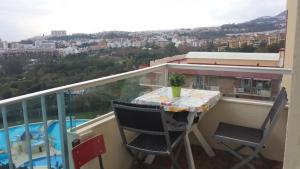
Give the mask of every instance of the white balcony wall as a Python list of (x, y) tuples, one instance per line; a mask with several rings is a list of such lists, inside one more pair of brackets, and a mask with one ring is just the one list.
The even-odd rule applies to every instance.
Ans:
[[(122, 143), (121, 137), (119, 131), (114, 115), (111, 115), (103, 119), (99, 118), (94, 119), (87, 124), (78, 128), (74, 134), (68, 133), (69, 143), (68, 145), (71, 145), (71, 138), (78, 138), (83, 141), (94, 136), (103, 134), (106, 147), (106, 153), (102, 156), (105, 169), (128, 169), (131, 167), (132, 159), (130, 155), (127, 152), (125, 148)], [(82, 167), (82, 169), (99, 169), (99, 162), (97, 158)], [(73, 163), (71, 155), (70, 158), (70, 169), (73, 169)]]
[[(259, 128), (271, 107), (272, 102), (266, 102), (258, 101), (254, 103), (245, 102), (241, 103), (242, 99), (234, 99), (236, 100), (240, 100), (239, 102), (233, 101), (226, 99), (227, 100), (222, 100), (210, 111), (204, 117), (199, 124), (199, 128), (203, 133), (205, 137), (214, 148), (221, 149), (223, 148), (216, 144), (212, 137), (217, 126), (220, 121), (241, 125)], [(110, 116), (101, 120), (95, 119), (87, 125), (78, 128), (75, 135), (83, 140), (101, 133), (104, 135), (107, 151), (103, 157), (104, 161), (104, 165), (106, 169), (128, 169), (131, 165), (132, 160), (123, 146), (114, 116)], [(267, 146), (264, 150), (263, 153), (267, 158), (275, 160), (282, 161), (284, 153), (284, 146), (286, 129), (287, 111), (283, 111), (267, 142)], [(83, 167), (86, 169), (98, 169), (98, 161), (96, 160)], [(198, 144), (191, 133), (192, 143), (194, 144)]]
[(300, 106), (299, 102), (300, 98), (300, 91), (299, 87), (300, 79), (300, 50), (299, 46), (300, 42), (300, 5), (299, 0), (287, 0), (288, 14), (288, 18), (286, 46), (286, 59), (285, 59), (287, 66), (291, 67), (293, 68), (293, 72), (291, 80), (292, 80), (290, 90), (290, 105), (287, 128), (286, 144), (285, 148), (284, 169), (300, 169), (300, 131), (299, 133), (300, 125)]

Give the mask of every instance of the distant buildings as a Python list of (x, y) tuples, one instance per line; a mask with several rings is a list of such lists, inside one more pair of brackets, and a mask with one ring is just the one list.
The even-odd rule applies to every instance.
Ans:
[(54, 41), (48, 40), (38, 40), (36, 41), (35, 42), (35, 48), (44, 49), (55, 49), (56, 47), (56, 45)]
[(256, 32), (251, 33), (235, 34), (227, 34), (227, 37), (221, 38), (221, 39), (225, 44), (227, 41), (228, 46), (226, 47), (231, 48), (240, 48), (244, 45), (252, 46), (257, 48), (258, 47), (262, 46), (267, 45), (277, 44), (284, 43), (285, 39), (285, 34), (284, 30), (278, 30), (276, 31)]
[[(114, 39), (108, 39), (104, 40), (106, 41), (106, 47), (109, 48), (114, 48), (131, 47), (140, 47), (138, 48), (144, 47), (147, 41), (146, 39), (142, 40), (137, 38), (128, 39), (130, 38), (116, 38)], [(102, 46), (100, 41), (100, 44), (103, 48), (103, 44)]]
[(64, 30), (52, 30), (51, 32), (51, 36), (55, 37), (66, 36), (67, 34), (68, 33)]
[(62, 56), (66, 56), (67, 55), (80, 53), (77, 48), (73, 47), (66, 47), (68, 48), (63, 48), (59, 49), (59, 51)]
[(62, 55), (73, 54), (84, 52), (91, 50), (96, 50), (110, 48), (125, 48), (129, 47), (140, 48), (147, 48), (152, 45), (158, 46), (162, 48), (166, 47), (169, 43), (174, 43), (176, 47), (183, 47), (180, 49), (197, 48), (201, 48), (204, 50), (208, 49), (219, 52), (234, 51), (233, 49), (237, 48), (254, 49), (250, 47), (258, 48), (262, 48), (261, 50), (267, 49), (266, 45), (279, 44), (283, 46), (285, 39), (285, 30), (283, 29), (261, 32), (253, 32), (243, 33), (227, 34), (220, 37), (213, 34), (209, 37), (205, 37), (199, 36), (198, 32), (209, 32), (220, 31), (219, 29), (211, 27), (199, 30), (195, 30), (194, 34), (190, 29), (182, 29), (171, 31), (155, 31), (133, 32), (120, 32), (116, 31), (93, 34), (73, 34), (67, 37), (61, 38), (55, 38), (67, 35), (67, 32), (63, 30), (55, 30), (51, 31), (51, 35), (33, 37), (27, 40), (20, 42), (12, 42), (8, 43), (4, 41), (0, 41), (0, 51), (13, 50), (35, 50), (44, 49), (59, 50)]
[(35, 44), (19, 44), (19, 48), (24, 49), (34, 49), (37, 47), (33, 45)]
[(171, 42), (164, 38), (160, 36), (156, 36), (149, 38), (147, 41), (147, 43), (151, 43), (161, 47), (164, 47), (170, 43), (171, 43)]
[(7, 48), (8, 50), (8, 43), (6, 41), (2, 41), (0, 38), (0, 49), (6, 50)]
[(60, 57), (58, 50), (54, 49), (11, 49), (3, 52), (0, 52), (0, 58), (5, 57), (3, 58), (11, 57), (20, 58), (24, 58), (28, 60), (33, 64), (34, 63), (38, 60), (49, 59), (54, 58), (52, 59)]

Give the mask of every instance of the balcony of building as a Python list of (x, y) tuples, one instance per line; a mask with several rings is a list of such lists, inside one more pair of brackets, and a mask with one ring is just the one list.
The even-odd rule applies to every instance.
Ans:
[[(215, 142), (212, 136), (220, 122), (226, 122), (234, 124), (257, 128), (261, 125), (273, 103), (274, 98), (283, 84), (284, 77), (291, 77), (291, 70), (282, 68), (264, 68), (233, 66), (174, 64), (163, 64), (160, 65), (83, 82), (60, 87), (0, 101), (3, 124), (0, 131), (1, 144), (0, 149), (2, 150), (0, 158), (2, 165), (11, 169), (14, 165), (18, 168), (73, 168), (73, 164), (71, 152), (72, 148), (72, 141), (76, 139), (83, 141), (100, 134), (104, 135), (105, 144), (107, 151), (103, 156), (104, 167), (108, 169), (124, 169), (135, 168), (132, 157), (128, 153), (123, 144), (115, 117), (111, 107), (111, 101), (117, 99), (128, 102), (140, 96), (161, 88), (168, 86), (168, 76), (173, 73), (179, 73), (184, 74), (186, 82), (184, 88), (191, 88), (205, 90), (219, 90), (223, 96), (215, 106), (209, 110), (197, 126), (217, 155), (212, 157), (207, 155), (193, 134), (189, 135), (192, 146), (195, 168), (226, 168), (236, 162), (234, 158), (223, 151), (223, 147)], [(268, 160), (274, 169), (281, 168), (284, 155), (286, 134), (287, 117), (288, 105), (280, 116), (274, 129), (268, 138), (266, 145), (262, 153)], [(258, 80), (263, 85), (257, 85), (269, 91), (273, 94), (261, 96), (261, 92), (251, 92), (247, 95), (237, 95), (236, 90), (237, 81), (240, 88), (246, 88), (246, 81), (242, 82), (241, 77), (253, 80), (263, 76), (265, 80)], [(155, 168), (159, 166), (168, 167), (169, 161), (163, 158), (155, 158), (149, 168)], [(180, 162), (184, 168), (188, 168), (185, 156), (185, 151), (181, 151)], [(255, 164), (257, 168), (264, 168), (268, 167), (261, 161), (256, 159)], [(86, 164), (85, 168), (98, 168), (98, 161)], [(245, 150), (244, 154), (250, 153)], [(238, 72), (239, 76), (235, 76)], [(230, 74), (231, 76), (223, 76)]]
[[(217, 144), (212, 136), (219, 122), (224, 122), (251, 127), (259, 128), (271, 107), (280, 86), (285, 86), (288, 90), (289, 101), (268, 138), (262, 153), (266, 157), (273, 168), (295, 169), (300, 168), (299, 121), (299, 102), (300, 64), (299, 60), (300, 52), (298, 45), (300, 37), (299, 2), (295, 0), (288, 0), (288, 21), (284, 67), (291, 69), (275, 68), (245, 67), (208, 65), (164, 64), (134, 71), (46, 90), (0, 101), (1, 112), (2, 116), (0, 134), (0, 160), (2, 168), (14, 169), (14, 165), (18, 168), (54, 168), (73, 169), (73, 162), (71, 153), (73, 140), (78, 139), (83, 141), (100, 134), (104, 136), (106, 152), (102, 157), (105, 169), (128, 169), (137, 167), (133, 164), (133, 159), (128, 153), (123, 145), (116, 120), (110, 104), (111, 100), (120, 99), (128, 102), (137, 97), (162, 87), (168, 86), (168, 74), (178, 72), (185, 74), (187, 82), (185, 88), (195, 88), (207, 90), (218, 90), (224, 95), (214, 107), (209, 110), (197, 126), (217, 156), (209, 157), (204, 151), (193, 134), (189, 135), (191, 141), (195, 167), (200, 169), (219, 168), (229, 168), (236, 160), (227, 154), (221, 145)], [(170, 162), (168, 159), (155, 158), (149, 168), (159, 168), (168, 166)], [(99, 167), (98, 161), (94, 160), (82, 168), (94, 169)], [(187, 168), (184, 150), (180, 155), (179, 163)], [(266, 168), (265, 164), (261, 160), (256, 160), (252, 162), (258, 168)], [(245, 156), (250, 152), (244, 151)], [(132, 136), (131, 132), (126, 135)]]

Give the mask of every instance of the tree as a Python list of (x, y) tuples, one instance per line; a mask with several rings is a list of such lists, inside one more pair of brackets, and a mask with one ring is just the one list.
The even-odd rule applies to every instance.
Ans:
[(1, 97), (2, 99), (6, 99), (12, 97), (13, 95), (10, 89), (6, 89), (8, 90), (3, 91), (3, 93), (1, 93)]
[(270, 45), (266, 48), (268, 48), (268, 52), (273, 53), (278, 53), (280, 48), (279, 44), (277, 43), (275, 43)]
[(245, 44), (243, 44), (240, 49), (241, 52), (247, 52), (251, 53), (255, 51), (255, 48), (252, 46)]
[(19, 74), (23, 72), (23, 70), (24, 62), (23, 64), (20, 60), (16, 59), (6, 59), (8, 60), (4, 61), (3, 68), (4, 72), (6, 73), (4, 74), (10, 75), (14, 75)]
[(268, 53), (269, 51), (267, 47), (258, 47), (255, 51), (255, 52), (260, 53)]
[(169, 56), (172, 56), (178, 54), (179, 52), (178, 48), (175, 46), (175, 43), (169, 43), (169, 44), (165, 46), (166, 51), (168, 52)]
[(207, 46), (204, 47), (203, 46), (201, 51), (215, 52), (217, 51), (217, 48), (212, 41), (210, 42), (208, 42)]

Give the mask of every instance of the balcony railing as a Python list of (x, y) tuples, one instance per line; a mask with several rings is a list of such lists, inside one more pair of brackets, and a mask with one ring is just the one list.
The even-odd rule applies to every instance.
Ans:
[[(48, 169), (61, 166), (52, 166), (57, 164), (51, 164), (51, 158), (61, 158), (62, 162), (62, 168), (69, 169), (69, 151), (67, 137), (67, 129), (74, 130), (76, 126), (86, 121), (77, 119), (91, 119), (104, 114), (110, 111), (110, 104), (111, 100), (118, 99), (129, 101), (142, 94), (164, 86), (168, 86), (168, 75), (171, 73), (180, 73), (185, 74), (187, 83), (185, 87), (189, 87), (212, 90), (221, 90), (225, 96), (236, 97), (242, 97), (235, 94), (236, 77), (246, 77), (252, 79), (257, 77), (270, 78), (273, 82), (273, 88), (268, 89), (271, 91), (270, 97), (265, 97), (264, 99), (272, 100), (272, 96), (275, 95), (281, 84), (282, 76), (291, 74), (291, 70), (280, 68), (249, 67), (233, 66), (201, 65), (181, 64), (164, 64), (156, 66), (119, 74), (73, 84), (29, 94), (0, 101), (0, 105), (2, 113), (3, 128), (0, 132), (0, 139), (4, 139), (5, 143), (2, 146), (3, 152), (0, 155), (0, 162), (7, 163), (9, 169), (13, 169), (14, 165), (18, 167), (23, 166), (34, 168), (34, 160), (43, 158)], [(254, 99), (261, 99), (257, 91), (254, 95), (248, 95), (247, 98)], [(18, 131), (17, 135), (15, 131)]]

